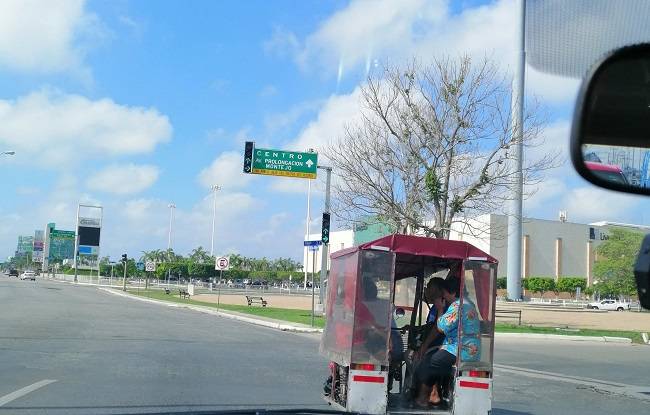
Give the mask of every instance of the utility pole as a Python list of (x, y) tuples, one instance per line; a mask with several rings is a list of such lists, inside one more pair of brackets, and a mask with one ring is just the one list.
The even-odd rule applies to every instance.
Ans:
[(512, 193), (511, 207), (508, 218), (507, 280), (507, 297), (512, 300), (521, 300), (522, 248), (523, 233), (522, 228), (523, 204), (522, 196), (523, 190), (523, 116), (525, 69), (525, 0), (518, 0), (518, 18), (517, 56), (512, 86), (511, 114), (512, 118), (511, 122), (514, 140), (516, 144), (512, 147), (516, 171)]
[[(321, 263), (320, 281), (319, 300), (319, 304), (324, 304), (324, 297), (325, 281), (327, 278), (328, 250), (329, 244), (329, 240), (326, 244), (323, 240), (322, 248)], [(330, 214), (330, 202), (331, 182), (331, 178), (332, 168), (325, 166), (318, 166), (319, 169), (324, 169), (326, 172), (326, 185), (324, 205), (324, 213)]]
[(217, 185), (213, 185), (211, 188), (214, 194), (213, 203), (213, 212), (212, 225), (211, 242), (211, 246), (210, 255), (214, 257), (214, 241), (215, 229), (216, 211), (217, 191), (222, 189), (221, 188), (221, 187)]

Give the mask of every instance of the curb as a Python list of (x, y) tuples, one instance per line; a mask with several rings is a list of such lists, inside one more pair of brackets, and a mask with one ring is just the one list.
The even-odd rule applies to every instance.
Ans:
[(529, 339), (543, 339), (562, 340), (584, 342), (590, 341), (593, 342), (601, 342), (625, 344), (631, 344), (633, 339), (621, 337), (597, 336), (584, 336), (564, 335), (533, 333), (518, 333), (496, 332), (494, 337)]
[(151, 303), (168, 306), (169, 307), (183, 308), (227, 318), (234, 320), (241, 321), (256, 325), (288, 332), (303, 333), (322, 333), (324, 329), (305, 327), (300, 327), (289, 324), (279, 323), (243, 316), (222, 311), (218, 311), (208, 307), (176, 303), (140, 297), (133, 295), (102, 287), (98, 287), (99, 290), (115, 295)]

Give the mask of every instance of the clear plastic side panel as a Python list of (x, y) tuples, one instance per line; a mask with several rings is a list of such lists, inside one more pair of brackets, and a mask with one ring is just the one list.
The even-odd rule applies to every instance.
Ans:
[(320, 351), (323, 356), (341, 365), (349, 366), (351, 362), (352, 344), (354, 324), (354, 311), (356, 298), (357, 280), (359, 264), (359, 251), (350, 254), (332, 259), (327, 287), (329, 291), (327, 296), (326, 313), (326, 325), (321, 340)]
[(461, 314), (459, 336), (460, 354), (459, 358), (460, 364), (459, 370), (477, 369), (482, 370), (492, 370), (492, 362), (494, 338), (494, 310), (495, 306), (497, 265), (496, 264), (479, 261), (465, 261), (464, 266)]
[(394, 275), (394, 253), (383, 251), (365, 250), (360, 252), (360, 265), (358, 283), (356, 291), (356, 302), (354, 320), (354, 328), (352, 336), (352, 362), (357, 363), (370, 363), (376, 365), (388, 365), (388, 344), (390, 335), (393, 312), (391, 300), (391, 291)]

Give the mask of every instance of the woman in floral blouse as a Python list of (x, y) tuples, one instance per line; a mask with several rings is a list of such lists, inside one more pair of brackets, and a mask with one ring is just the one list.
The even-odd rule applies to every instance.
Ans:
[[(443, 297), (449, 306), (446, 312), (439, 314), (437, 320), (437, 330), (445, 335), (445, 339), (439, 350), (432, 354), (428, 361), (419, 365), (415, 374), (421, 386), (416, 402), (420, 406), (437, 405), (441, 403), (438, 385), (442, 377), (449, 375), (458, 355), (459, 346), (458, 342), (459, 314), (462, 319), (463, 333), (460, 350), (462, 361), (476, 361), (480, 359), (480, 340), (478, 336), (480, 324), (476, 308), (468, 299), (464, 299), (462, 310), (458, 296), (459, 286), (459, 280), (455, 278), (447, 278), (442, 290)], [(435, 307), (439, 310), (444, 308)]]

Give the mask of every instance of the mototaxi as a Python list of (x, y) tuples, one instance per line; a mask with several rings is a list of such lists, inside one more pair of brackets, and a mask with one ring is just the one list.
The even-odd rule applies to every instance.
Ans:
[[(396, 413), (405, 414), (445, 413), (465, 415), (490, 414), (492, 405), (492, 383), (497, 264), (496, 259), (467, 242), (394, 234), (354, 247), (332, 253), (325, 312), (326, 324), (321, 340), (320, 353), (329, 359), (330, 377), (325, 387), (324, 399), (331, 405), (342, 411), (374, 414)], [(467, 335), (478, 337), (479, 354), (464, 362), (462, 353), (456, 353), (456, 362), (441, 388), (444, 406), (433, 409), (422, 409), (414, 405), (415, 390), (414, 377), (416, 361), (414, 356), (423, 340), (423, 332), (429, 307), (424, 298), (424, 288), (430, 278), (448, 278), (453, 272), (460, 281), (459, 297), (461, 313), (474, 310), (480, 321), (478, 333), (465, 334), (462, 325), (463, 317), (458, 320), (458, 345)]]

